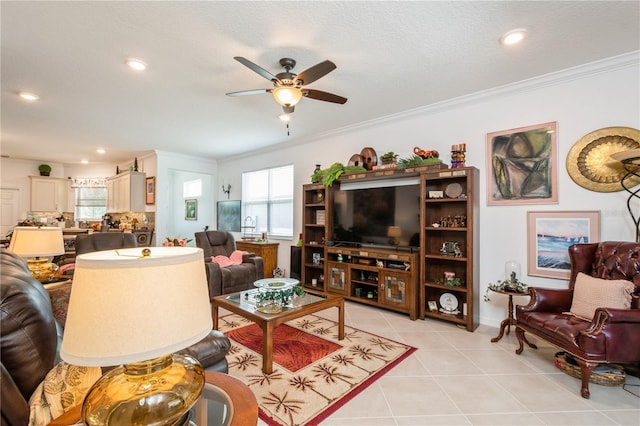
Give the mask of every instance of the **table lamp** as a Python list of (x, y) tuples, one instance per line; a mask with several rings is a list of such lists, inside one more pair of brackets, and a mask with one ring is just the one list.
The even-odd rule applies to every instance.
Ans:
[(388, 229), (387, 235), (389, 238), (389, 244), (394, 245), (399, 245), (399, 239), (398, 239), (402, 234), (401, 228), (398, 226), (389, 226)]
[(68, 363), (83, 366), (119, 366), (102, 376), (90, 389), (83, 403), (82, 414), (84, 423), (90, 425), (114, 424), (119, 425), (172, 425), (184, 422), (189, 410), (198, 399), (204, 386), (204, 371), (197, 360), (189, 356), (173, 353), (200, 341), (213, 329), (202, 249), (190, 247), (154, 247), (102, 251), (84, 254), (77, 257), (61, 352), (62, 359)]
[(62, 229), (57, 227), (15, 227), (13, 231), (8, 249), (27, 260), (29, 270), (36, 279), (44, 283), (54, 278), (58, 266), (50, 262), (49, 258), (60, 255), (65, 253)]

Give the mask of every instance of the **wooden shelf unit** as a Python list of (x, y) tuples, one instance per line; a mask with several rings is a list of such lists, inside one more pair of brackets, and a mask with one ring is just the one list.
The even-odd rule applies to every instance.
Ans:
[[(428, 171), (421, 174), (421, 251), (420, 318), (430, 317), (463, 325), (469, 331), (475, 330), (479, 324), (479, 297), (478, 293), (479, 263), (478, 247), (479, 229), (476, 225), (479, 217), (479, 188), (478, 169), (470, 167)], [(459, 314), (441, 313), (440, 297), (445, 293), (453, 294), (457, 298)], [(445, 272), (454, 274), (462, 282), (460, 286), (446, 286)], [(438, 311), (429, 310), (428, 301), (436, 301)], [(449, 197), (446, 193), (453, 194), (461, 191), (461, 195), (454, 198)]]
[[(303, 185), (303, 210), (302, 255), (301, 282), (304, 287), (320, 291), (325, 291), (325, 272), (324, 268), (325, 248), (325, 242), (331, 238), (332, 232), (332, 188), (325, 188), (322, 183)], [(312, 284), (315, 279), (316, 285)]]
[(326, 252), (326, 276), (325, 291), (340, 295), (347, 299), (409, 314), (411, 320), (416, 320), (418, 316), (418, 253), (383, 249), (359, 248), (327, 247)]

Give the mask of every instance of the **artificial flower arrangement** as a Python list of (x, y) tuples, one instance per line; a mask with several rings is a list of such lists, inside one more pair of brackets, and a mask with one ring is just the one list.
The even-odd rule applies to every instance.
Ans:
[(166, 237), (166, 242), (165, 240), (162, 244), (163, 247), (170, 247), (174, 246), (178, 247), (183, 247), (187, 245), (192, 239), (177, 237)]

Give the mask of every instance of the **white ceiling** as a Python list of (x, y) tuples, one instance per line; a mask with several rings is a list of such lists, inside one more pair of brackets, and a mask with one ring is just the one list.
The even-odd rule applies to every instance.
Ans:
[[(57, 2), (1, 1), (1, 22), (2, 156), (67, 163), (130, 161), (133, 157), (154, 149), (219, 159), (280, 143), (294, 143), (310, 136), (628, 52), (640, 50), (640, 1), (505, 1), (353, 2), (349, 1), (265, 2)], [(293, 72), (299, 72), (328, 58), (338, 68), (308, 87), (348, 97), (345, 106), (303, 98), (293, 114), (289, 137), (284, 124), (276, 118), (282, 111), (269, 94), (228, 98), (227, 92), (271, 87), (270, 82), (232, 59), (242, 55), (274, 74), (282, 71), (277, 60), (290, 56), (299, 62)], [(506, 48), (497, 43), (503, 32), (519, 27), (528, 29), (528, 38), (518, 47)], [(146, 73), (136, 73), (123, 64), (126, 57), (137, 57), (149, 63)], [(30, 104), (15, 96), (18, 91), (35, 91), (42, 99)], [(94, 153), (99, 146), (108, 150), (102, 157)]]

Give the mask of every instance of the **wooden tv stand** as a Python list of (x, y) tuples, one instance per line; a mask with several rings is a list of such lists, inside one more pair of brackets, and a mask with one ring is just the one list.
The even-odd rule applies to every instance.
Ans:
[(342, 247), (326, 247), (326, 265), (325, 292), (341, 295), (347, 299), (409, 314), (411, 320), (416, 320), (419, 314), (418, 269), (418, 253), (400, 250), (360, 247), (356, 248)]

